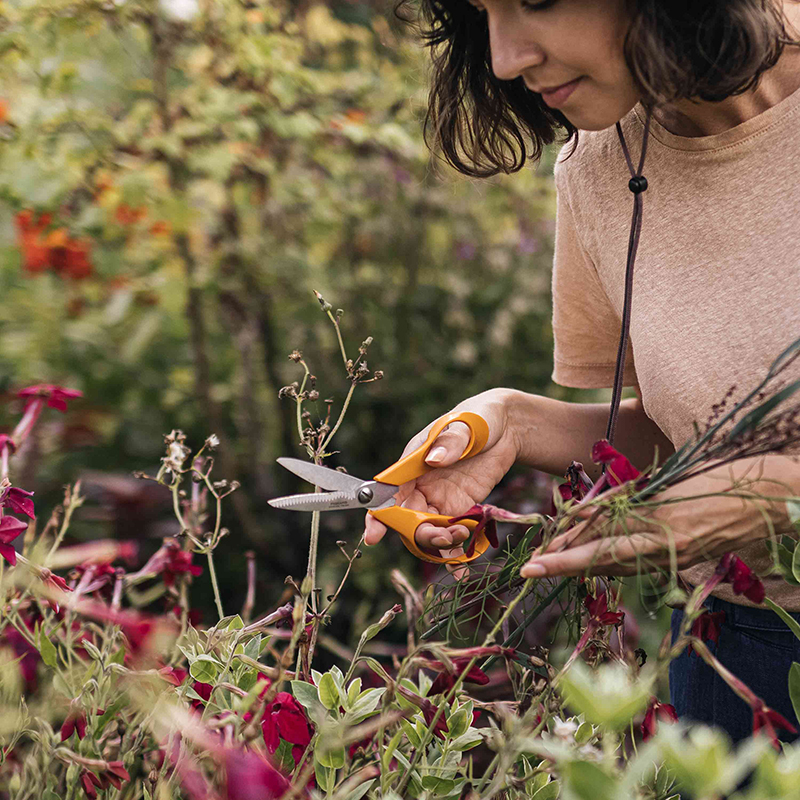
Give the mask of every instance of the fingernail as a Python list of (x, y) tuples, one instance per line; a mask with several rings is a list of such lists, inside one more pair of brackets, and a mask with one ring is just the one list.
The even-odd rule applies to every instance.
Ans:
[(529, 563), (523, 566), (520, 573), (523, 578), (540, 578), (546, 575), (546, 567), (540, 563), (533, 562), (535, 563)]
[(439, 446), (435, 448), (427, 455), (425, 460), (428, 464), (432, 464), (439, 463), (444, 460), (447, 452), (444, 447)]
[(442, 536), (438, 536), (432, 540), (432, 544), (437, 547), (449, 547), (452, 545), (452, 541), (446, 537)]

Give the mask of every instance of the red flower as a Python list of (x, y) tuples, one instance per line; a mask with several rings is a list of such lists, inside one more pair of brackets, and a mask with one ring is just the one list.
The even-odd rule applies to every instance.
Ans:
[(720, 561), (716, 569), (716, 574), (722, 576), (722, 582), (731, 583), (735, 594), (742, 594), (755, 604), (761, 604), (765, 596), (765, 589), (762, 582), (743, 561), (733, 554), (726, 554)]
[(174, 585), (178, 574), (185, 573), (189, 573), (195, 576), (202, 574), (202, 567), (192, 564), (193, 553), (189, 551), (182, 550), (177, 547), (170, 547), (168, 550), (168, 557), (163, 569), (163, 575), (164, 583), (168, 588)]
[(195, 692), (202, 698), (202, 702), (199, 700), (193, 699), (191, 703), (192, 707), (199, 711), (202, 711), (203, 707), (209, 700), (213, 691), (213, 686), (214, 685), (195, 681), (192, 686)]
[(17, 394), (18, 397), (27, 398), (26, 411), (29, 404), (38, 398), (46, 398), (48, 407), (54, 408), (63, 412), (67, 410), (67, 401), (73, 399), (79, 398), (83, 396), (82, 392), (65, 388), (60, 386), (48, 384), (38, 384), (20, 390)]
[(0, 506), (11, 509), (12, 513), (23, 514), (27, 516), (31, 519), (35, 519), (34, 505), (31, 499), (34, 493), (19, 488), (9, 486), (0, 492)]
[[(414, 705), (422, 712), (426, 725), (430, 727), (439, 708), (433, 705), (430, 701), (398, 685), (395, 687), (397, 692)], [(444, 739), (449, 729), (443, 713), (441, 714), (435, 725), (434, 734)]]
[(188, 675), (187, 671), (183, 669), (170, 666), (164, 666), (158, 670), (159, 674), (169, 683), (176, 687), (181, 685)]
[(0, 555), (13, 566), (16, 565), (16, 552), (11, 544), (27, 527), (27, 523), (21, 521), (11, 516), (3, 516), (0, 520)]
[[(430, 689), (429, 695), (446, 694), (451, 690), (457, 679), (472, 659), (467, 657), (452, 659), (454, 671), (449, 670), (445, 664), (439, 661), (426, 662), (426, 667), (439, 672)], [(491, 680), (477, 665), (473, 665), (463, 678), (463, 682), (478, 685), (487, 685)]]
[[(39, 652), (29, 643), (27, 639), (14, 628), (8, 625), (0, 636), (0, 643), (9, 644), (15, 654), (26, 687), (26, 691), (29, 695), (35, 691), (37, 683), (37, 667), (40, 660)], [(22, 618), (25, 625), (33, 633), (32, 624), (29, 620)]]
[(779, 713), (769, 708), (763, 704), (759, 707), (753, 707), (753, 734), (763, 731), (772, 741), (776, 749), (780, 751), (780, 746), (775, 727), (781, 728), (793, 734), (797, 734), (797, 729)]
[(279, 692), (265, 710), (261, 725), (264, 739), (267, 748), (270, 753), (275, 753), (282, 739), (292, 744), (304, 748), (311, 742), (312, 734), (304, 709), (289, 692)]
[(87, 796), (93, 800), (96, 800), (97, 796), (97, 788), (103, 788), (103, 785), (99, 778), (94, 773), (87, 770), (83, 770), (80, 777), (82, 783)]
[(76, 711), (71, 711), (65, 720), (61, 728), (60, 735), (62, 742), (66, 741), (73, 733), (77, 731), (78, 739), (83, 739), (85, 735), (87, 720), (85, 712), (80, 709)]
[(452, 524), (465, 520), (474, 520), (479, 523), (472, 532), (470, 544), (467, 550), (467, 555), (471, 556), (474, 551), (474, 544), (479, 534), (484, 532), (492, 547), (496, 549), (499, 548), (499, 544), (497, 532), (496, 522), (492, 514), (493, 507), (476, 504), (468, 510), (465, 514), (450, 518), (447, 523)]
[(290, 788), (289, 781), (268, 759), (254, 751), (247, 751), (239, 749), (228, 749), (225, 754), (226, 786), (228, 800), (274, 800), (283, 796)]
[(41, 579), (43, 580), (48, 584), (63, 591), (73, 591), (67, 584), (64, 578), (55, 574), (47, 568), (41, 568), (40, 575)]
[[(721, 633), (721, 627), (725, 619), (725, 611), (717, 612), (705, 612), (693, 622), (690, 635), (704, 641), (709, 640), (715, 644), (719, 641), (719, 637)], [(691, 643), (687, 650), (690, 655), (693, 651)]]
[(643, 721), (641, 725), (641, 732), (644, 741), (647, 741), (656, 733), (659, 720), (669, 723), (674, 723), (678, 721), (678, 717), (676, 709), (670, 704), (662, 704), (654, 697), (651, 699)]
[(591, 456), (594, 463), (606, 465), (607, 485), (615, 486), (639, 479), (642, 475), (629, 461), (628, 459), (611, 446), (607, 440), (603, 439), (595, 443), (592, 448)]
[(608, 611), (608, 599), (606, 591), (601, 591), (596, 598), (589, 595), (584, 599), (584, 604), (589, 612), (591, 618), (590, 624), (593, 622), (595, 626), (601, 626), (616, 625), (622, 622), (625, 613), (620, 611), (614, 612)]

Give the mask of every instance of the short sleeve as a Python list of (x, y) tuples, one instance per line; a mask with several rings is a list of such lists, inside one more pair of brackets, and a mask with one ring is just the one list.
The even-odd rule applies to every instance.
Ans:
[[(609, 301), (592, 260), (581, 243), (571, 206), (563, 165), (559, 162), (556, 167), (557, 208), (554, 264), (552, 282), (553, 308), (554, 360), (553, 381), (563, 386), (587, 389), (613, 387), (621, 327), (621, 321)], [(625, 386), (637, 386), (632, 350), (629, 344), (623, 381)]]

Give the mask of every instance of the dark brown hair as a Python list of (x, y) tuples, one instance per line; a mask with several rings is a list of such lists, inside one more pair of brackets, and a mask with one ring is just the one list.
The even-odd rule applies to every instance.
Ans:
[[(577, 140), (577, 129), (559, 112), (546, 106), (538, 95), (527, 90), (521, 77), (511, 81), (497, 80), (492, 71), (486, 16), (465, 0), (420, 0), (421, 29), (433, 59), (432, 84), (425, 124), (425, 140), (461, 173), (479, 178), (521, 170), (527, 158), (538, 160), (544, 147), (555, 141)], [(777, 63), (788, 41), (783, 13), (775, 0), (628, 0), (628, 11), (631, 21), (624, 45), (625, 58), (645, 104), (653, 105), (689, 98), (715, 102), (745, 92), (757, 84), (761, 75)]]

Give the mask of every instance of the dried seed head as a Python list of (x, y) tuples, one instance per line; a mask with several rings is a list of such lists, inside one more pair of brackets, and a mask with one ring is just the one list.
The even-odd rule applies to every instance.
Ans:
[(302, 359), (302, 352), (296, 349), (289, 354), (288, 358), (296, 363), (300, 362)]
[(287, 398), (297, 398), (297, 390), (294, 384), (282, 387), (279, 391), (278, 395), (279, 399)]
[(308, 399), (311, 401), (317, 401), (319, 398), (319, 392), (316, 390), (312, 390), (308, 392)]
[(220, 442), (219, 438), (216, 434), (212, 434), (205, 440), (205, 445), (208, 449), (212, 450), (219, 446)]
[(373, 376), (375, 380), (380, 380), (384, 378), (384, 372), (381, 370), (376, 370)]

